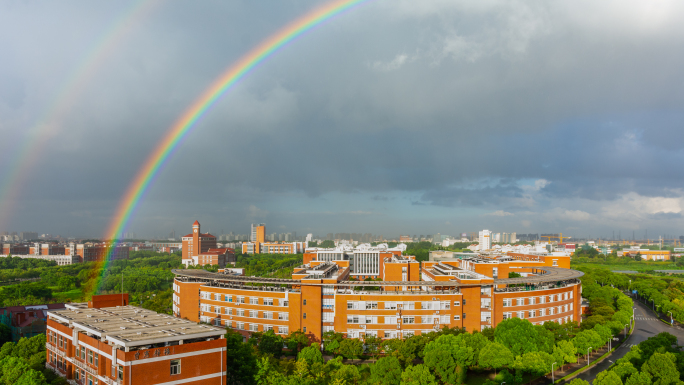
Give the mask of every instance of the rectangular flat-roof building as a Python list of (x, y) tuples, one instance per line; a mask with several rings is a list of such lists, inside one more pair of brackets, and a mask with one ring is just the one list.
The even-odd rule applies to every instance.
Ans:
[[(226, 384), (225, 329), (193, 322), (133, 306), (93, 307), (102, 304), (106, 305), (117, 299), (113, 296), (105, 296), (110, 298), (101, 301), (94, 297), (90, 303), (66, 304), (66, 310), (48, 312), (47, 341), (46, 345), (47, 365), (72, 383), (89, 384)], [(120, 299), (126, 303), (128, 299)]]

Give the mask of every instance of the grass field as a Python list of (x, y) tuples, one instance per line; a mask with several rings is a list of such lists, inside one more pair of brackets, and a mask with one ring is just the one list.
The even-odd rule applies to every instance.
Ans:
[(54, 298), (64, 302), (77, 302), (82, 300), (83, 295), (81, 289), (74, 289), (69, 291), (63, 292), (58, 292), (59, 288), (55, 286), (49, 288), (53, 290), (53, 296)]
[(668, 262), (634, 261), (627, 263), (603, 263), (599, 262), (581, 263), (572, 262), (571, 267), (576, 268), (584, 267), (589, 268), (601, 268), (608, 269), (612, 271), (623, 271), (628, 270), (642, 272), (657, 270), (684, 270), (684, 268), (677, 266), (672, 262)]

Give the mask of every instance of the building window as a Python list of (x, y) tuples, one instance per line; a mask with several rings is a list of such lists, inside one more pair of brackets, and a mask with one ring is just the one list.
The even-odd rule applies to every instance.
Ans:
[(258, 298), (254, 297), (251, 297), (250, 300), (250, 304), (253, 305), (258, 305)]
[(94, 364), (95, 366), (99, 366), (99, 356), (98, 354), (94, 354)]
[(463, 299), (463, 306), (466, 306), (466, 299)]
[(454, 306), (460, 306), (460, 301), (454, 301)]
[(88, 351), (88, 361), (86, 361), (90, 364), (93, 364), (93, 352), (89, 350)]
[(278, 330), (279, 334), (288, 334), (288, 328), (284, 326), (279, 326)]
[[(118, 365), (118, 378), (119, 380), (123, 380), (123, 367), (122, 365)], [(180, 368), (180, 362), (179, 364), (179, 370)], [(181, 361), (179, 360), (178, 360), (179, 362)]]
[(303, 305), (306, 305), (307, 304), (307, 300), (305, 298), (303, 301)]
[(175, 359), (177, 360), (171, 360), (170, 363), (170, 374), (172, 375), (176, 375), (181, 373), (181, 360), (179, 359)]
[(262, 301), (264, 302), (263, 304), (267, 306), (273, 306), (273, 299), (271, 298), (266, 298)]
[(303, 313), (303, 319), (306, 319), (306, 313)]
[(366, 310), (378, 309), (378, 305), (377, 302), (366, 302), (366, 307), (365, 305)]
[(305, 327), (303, 327), (303, 332), (306, 333), (307, 332), (307, 328)]
[(458, 315), (454, 315), (454, 320), (460, 320), (460, 316)]

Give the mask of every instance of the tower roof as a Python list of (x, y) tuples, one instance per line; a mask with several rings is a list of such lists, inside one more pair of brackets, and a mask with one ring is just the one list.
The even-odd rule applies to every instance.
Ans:
[(193, 226), (200, 226), (200, 224), (197, 219), (193, 224)]

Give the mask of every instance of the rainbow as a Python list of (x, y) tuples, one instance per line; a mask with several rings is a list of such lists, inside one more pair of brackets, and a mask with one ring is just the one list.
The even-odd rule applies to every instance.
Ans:
[(104, 262), (96, 266), (97, 281), (88, 293), (93, 294), (92, 289), (99, 290), (106, 266), (117, 243), (118, 235), (123, 232), (136, 208), (157, 174), (174, 150), (188, 134), (203, 115), (237, 82), (259, 64), (291, 41), (320, 24), (369, 0), (335, 0), (313, 10), (289, 24), (265, 40), (241, 58), (224, 72), (185, 112), (170, 128), (136, 175), (118, 206), (115, 215), (106, 232), (105, 239), (114, 241), (107, 257)]
[(5, 228), (10, 219), (13, 205), (30, 175), (30, 171), (36, 166), (46, 146), (59, 131), (59, 123), (72, 109), (77, 102), (77, 98), (87, 88), (89, 81), (97, 72), (128, 34), (133, 30), (133, 26), (143, 21), (161, 1), (157, 0), (136, 0), (111, 22), (84, 56), (80, 63), (63, 82), (47, 107), (34, 124), (27, 131), (26, 138), (17, 148), (15, 152), (9, 159), (7, 170), (0, 182), (0, 229)]

